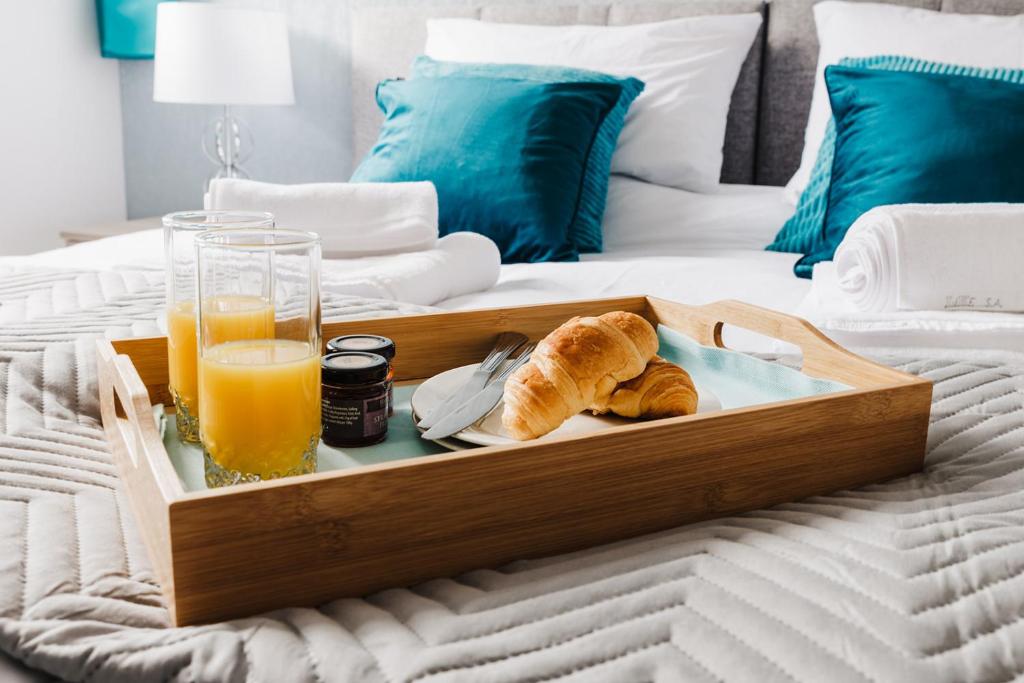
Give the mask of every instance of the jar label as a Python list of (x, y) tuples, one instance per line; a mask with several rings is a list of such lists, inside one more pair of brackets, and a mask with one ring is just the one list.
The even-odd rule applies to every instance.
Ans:
[(375, 437), (386, 431), (388, 402), (387, 395), (366, 399), (351, 399), (327, 398), (326, 391), (322, 401), (322, 419), (325, 436), (334, 441), (357, 441), (364, 438)]
[(368, 437), (378, 435), (387, 429), (388, 410), (388, 399), (386, 395), (384, 397), (376, 399), (364, 400), (364, 431), (363, 435)]

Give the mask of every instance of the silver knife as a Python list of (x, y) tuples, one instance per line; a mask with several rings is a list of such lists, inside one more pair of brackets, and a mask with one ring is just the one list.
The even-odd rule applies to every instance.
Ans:
[(535, 345), (529, 343), (516, 359), (480, 392), (470, 398), (448, 415), (439, 420), (434, 426), (422, 434), (423, 439), (442, 439), (457, 433), (473, 424), (488, 414), (498, 404), (502, 397), (505, 383), (512, 373), (527, 362)]
[(528, 340), (527, 336), (514, 332), (507, 332), (500, 334), (493, 349), (465, 383), (445, 400), (427, 412), (416, 425), (423, 429), (429, 429), (442, 418), (450, 413), (471, 397), (482, 390), (495, 372), (513, 352)]

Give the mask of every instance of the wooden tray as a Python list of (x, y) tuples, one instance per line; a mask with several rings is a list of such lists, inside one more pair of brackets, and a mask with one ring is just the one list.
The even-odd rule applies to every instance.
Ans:
[(152, 419), (152, 404), (169, 403), (166, 338), (98, 341), (102, 421), (175, 624), (185, 625), (243, 616), (285, 606), (308, 605), (531, 557), (561, 553), (712, 517), (736, 513), (912, 473), (922, 466), (931, 400), (931, 383), (850, 354), (800, 319), (733, 301), (690, 307), (647, 296), (324, 324), (324, 338), (359, 332), (387, 335), (397, 342), (396, 379), (410, 383), (483, 358), (499, 331), (516, 330), (538, 340), (573, 315), (595, 315), (616, 310), (631, 311), (688, 335), (703, 344), (720, 346), (723, 322), (799, 345), (805, 374), (848, 384), (852, 390), (770, 404), (616, 427), (595, 435), (477, 449), (199, 492), (184, 492)]

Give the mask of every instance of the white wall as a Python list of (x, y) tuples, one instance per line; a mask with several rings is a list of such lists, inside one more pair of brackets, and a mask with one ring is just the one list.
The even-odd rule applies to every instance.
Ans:
[(118, 61), (100, 57), (94, 0), (0, 0), (0, 255), (28, 253), (59, 246), (58, 232), (68, 227), (86, 227), (125, 219), (125, 185)]

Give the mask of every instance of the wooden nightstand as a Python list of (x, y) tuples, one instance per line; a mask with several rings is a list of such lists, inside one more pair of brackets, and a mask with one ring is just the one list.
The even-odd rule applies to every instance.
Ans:
[(58, 234), (67, 247), (74, 244), (149, 229), (162, 227), (161, 216), (156, 216), (88, 227), (62, 231)]

